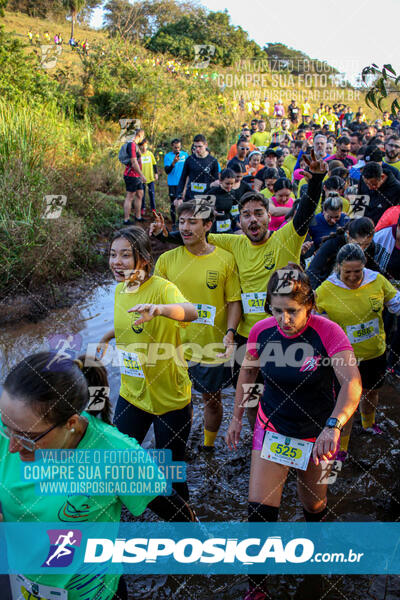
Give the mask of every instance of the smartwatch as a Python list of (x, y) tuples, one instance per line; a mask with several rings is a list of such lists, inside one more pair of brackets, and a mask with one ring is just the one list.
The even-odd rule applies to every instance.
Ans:
[(340, 431), (342, 430), (343, 426), (339, 420), (335, 418), (331, 417), (329, 418), (328, 418), (325, 424), (325, 427), (328, 428), (336, 428)]
[(225, 335), (229, 332), (231, 332), (229, 331), (233, 332), (234, 335), (236, 335), (236, 329), (232, 328), (228, 328)]

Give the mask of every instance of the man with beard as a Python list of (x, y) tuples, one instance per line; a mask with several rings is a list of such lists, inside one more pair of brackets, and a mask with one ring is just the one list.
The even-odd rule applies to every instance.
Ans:
[(400, 171), (400, 137), (396, 135), (392, 135), (385, 141), (385, 153), (384, 162), (390, 165)]
[[(237, 352), (235, 359), (235, 374), (238, 376), (250, 329), (259, 321), (266, 318), (265, 305), (267, 283), (274, 271), (285, 266), (290, 262), (299, 263), (302, 244), (303, 244), (320, 197), (323, 179), (327, 172), (327, 167), (323, 160), (316, 160), (313, 150), (309, 164), (309, 170), (304, 173), (308, 181), (308, 193), (302, 197), (293, 220), (280, 229), (272, 233), (267, 229), (271, 218), (268, 199), (256, 192), (250, 192), (243, 195), (240, 202), (240, 225), (244, 235), (226, 234), (209, 234), (208, 242), (233, 254), (238, 268), (242, 297), (243, 315), (238, 327), (236, 338)], [(169, 234), (165, 227), (162, 217), (158, 216), (150, 229), (150, 234), (156, 235), (160, 240), (182, 245), (183, 241), (179, 232)], [(249, 417), (250, 423), (254, 425), (257, 407), (252, 407)]]

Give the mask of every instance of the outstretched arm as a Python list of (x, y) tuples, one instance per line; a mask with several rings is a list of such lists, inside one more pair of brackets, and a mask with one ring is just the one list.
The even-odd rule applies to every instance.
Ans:
[(308, 184), (308, 193), (302, 197), (295, 215), (293, 219), (293, 225), (299, 236), (304, 236), (307, 232), (315, 211), (318, 204), (322, 189), (322, 182), (327, 172), (327, 166), (325, 162), (321, 160), (316, 160), (313, 149), (311, 153), (312, 158), (311, 161), (304, 156), (302, 157), (308, 163), (309, 171), (302, 171), (302, 173), (307, 180)]

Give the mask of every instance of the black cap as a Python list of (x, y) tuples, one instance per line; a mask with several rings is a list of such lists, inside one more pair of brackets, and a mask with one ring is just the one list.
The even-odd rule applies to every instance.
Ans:
[(367, 147), (364, 158), (365, 162), (381, 162), (385, 154), (379, 147), (375, 146), (370, 146), (372, 147)]

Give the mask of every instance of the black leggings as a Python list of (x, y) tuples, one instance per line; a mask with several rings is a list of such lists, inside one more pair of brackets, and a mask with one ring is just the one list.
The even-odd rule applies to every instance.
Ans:
[[(192, 407), (191, 403), (181, 409), (168, 412), (162, 415), (154, 415), (138, 408), (119, 396), (116, 407), (114, 417), (114, 423), (121, 432), (133, 437), (141, 444), (143, 441), (151, 425), (154, 425), (155, 440), (157, 449), (170, 449), (172, 452), (172, 459), (175, 461), (184, 461), (187, 441), (190, 433), (192, 417)], [(174, 482), (173, 487), (180, 496), (185, 500), (189, 500), (189, 494), (186, 482)]]

